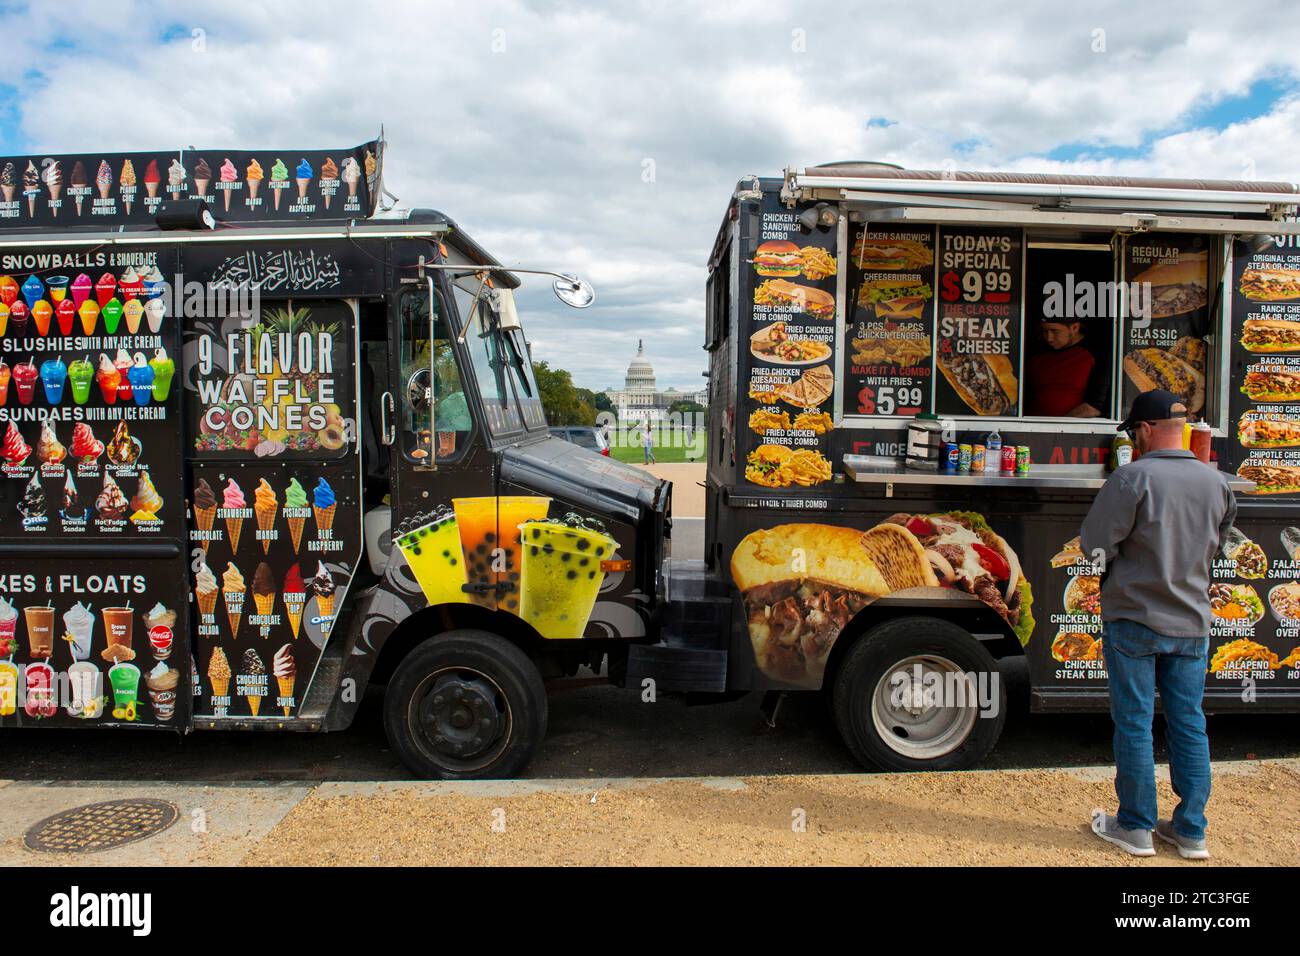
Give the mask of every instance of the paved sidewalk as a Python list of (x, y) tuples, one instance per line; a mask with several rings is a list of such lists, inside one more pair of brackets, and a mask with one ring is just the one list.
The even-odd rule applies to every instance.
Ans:
[[(361, 864), (711, 865), (716, 864), (837, 865), (1190, 865), (1161, 845), (1155, 859), (1137, 860), (1097, 841), (1086, 828), (1092, 806), (1114, 806), (1110, 767), (1076, 770), (700, 778), (444, 783), (407, 782), (248, 786), (0, 783), (0, 865), (91, 864), (306, 865)], [(1210, 812), (1213, 864), (1300, 866), (1300, 759), (1217, 764)], [(35, 853), (22, 847), (22, 835), (32, 823), (63, 808), (131, 795), (169, 799), (181, 809), (179, 822), (155, 838), (116, 850), (73, 856)], [(1161, 812), (1173, 806), (1165, 768), (1161, 768)]]

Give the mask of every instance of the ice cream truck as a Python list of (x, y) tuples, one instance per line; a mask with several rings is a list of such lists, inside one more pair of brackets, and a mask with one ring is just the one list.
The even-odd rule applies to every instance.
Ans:
[[(375, 214), (382, 183), (382, 142), (310, 151), (191, 150), (14, 158), (0, 162), (0, 172), (29, 186), (0, 207), (0, 726), (331, 731), (347, 727), (368, 684), (386, 684), (385, 719), (398, 754), (423, 776), (501, 776), (517, 772), (541, 740), (546, 724), (545, 682), (602, 662), (608, 643), (643, 641), (657, 635), (671, 488), (644, 473), (549, 436), (513, 292), (522, 273), (505, 269), (449, 218), (428, 210)], [(594, 293), (581, 279), (555, 274), (556, 292), (575, 307), (589, 304)]]

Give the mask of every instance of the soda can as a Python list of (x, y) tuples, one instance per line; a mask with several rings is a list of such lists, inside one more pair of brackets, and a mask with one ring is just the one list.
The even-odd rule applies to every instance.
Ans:
[(941, 465), (942, 470), (946, 472), (955, 472), (958, 467), (960, 455), (958, 444), (950, 442), (944, 442), (942, 450)]
[(1012, 445), (1004, 445), (1002, 449), (1000, 467), (1000, 471), (1005, 474), (1014, 474), (1017, 454), (1016, 446)]
[(984, 445), (978, 444), (972, 445), (971, 465), (970, 469), (972, 473), (982, 473), (985, 471), (986, 459), (986, 449)]
[(958, 473), (970, 473), (972, 466), (972, 446), (968, 444), (959, 444)]
[(1030, 447), (1022, 445), (1016, 447), (1015, 454), (1015, 473), (1021, 476), (1029, 474), (1031, 461), (1030, 456)]

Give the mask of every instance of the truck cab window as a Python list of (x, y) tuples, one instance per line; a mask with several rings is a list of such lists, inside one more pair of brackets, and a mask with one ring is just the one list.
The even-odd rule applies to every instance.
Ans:
[(435, 315), (430, 339), (429, 297), (424, 287), (412, 287), (403, 291), (399, 308), (401, 319), (400, 365), (403, 388), (400, 398), (402, 431), (401, 444), (404, 456), (415, 462), (450, 461), (462, 455), (473, 427), (446, 319), (440, 312)]
[(522, 427), (519, 402), (509, 382), (510, 359), (507, 353), (503, 335), (493, 333), (486, 318), (487, 310), (482, 304), (475, 305), (474, 292), (463, 287), (468, 285), (477, 290), (480, 280), (471, 276), (459, 280), (453, 285), (460, 320), (470, 325), (465, 337), (465, 346), (469, 356), (472, 373), (484, 410), (486, 424), (494, 435), (507, 434), (520, 431)]

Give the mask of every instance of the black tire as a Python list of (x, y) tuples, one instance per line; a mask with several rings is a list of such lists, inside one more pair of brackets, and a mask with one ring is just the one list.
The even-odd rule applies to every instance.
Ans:
[[(850, 752), (862, 765), (890, 771), (948, 770), (968, 769), (983, 760), (996, 745), (1006, 721), (1006, 692), (995, 662), (987, 650), (964, 629), (947, 621), (926, 617), (908, 617), (890, 620), (862, 635), (848, 652), (836, 674), (832, 691), (832, 706), (837, 726)], [(919, 708), (935, 726), (953, 720), (949, 738), (937, 733), (932, 753), (919, 756), (899, 751), (921, 747), (931, 729), (921, 722), (912, 725), (919, 732), (913, 740), (905, 720), (892, 720), (890, 713), (878, 718), (872, 711), (876, 693), (902, 664), (905, 673), (911, 673), (910, 658), (921, 658), (940, 669), (950, 664), (962, 672), (975, 675), (989, 689), (996, 687), (996, 714), (986, 716), (979, 711), (978, 699), (973, 707)]]
[(516, 645), (486, 631), (463, 629), (440, 634), (417, 646), (398, 666), (385, 691), (384, 724), (391, 747), (417, 776), (428, 779), (487, 779), (515, 777), (524, 769), (545, 736), (548, 712), (545, 688), (537, 667)]

